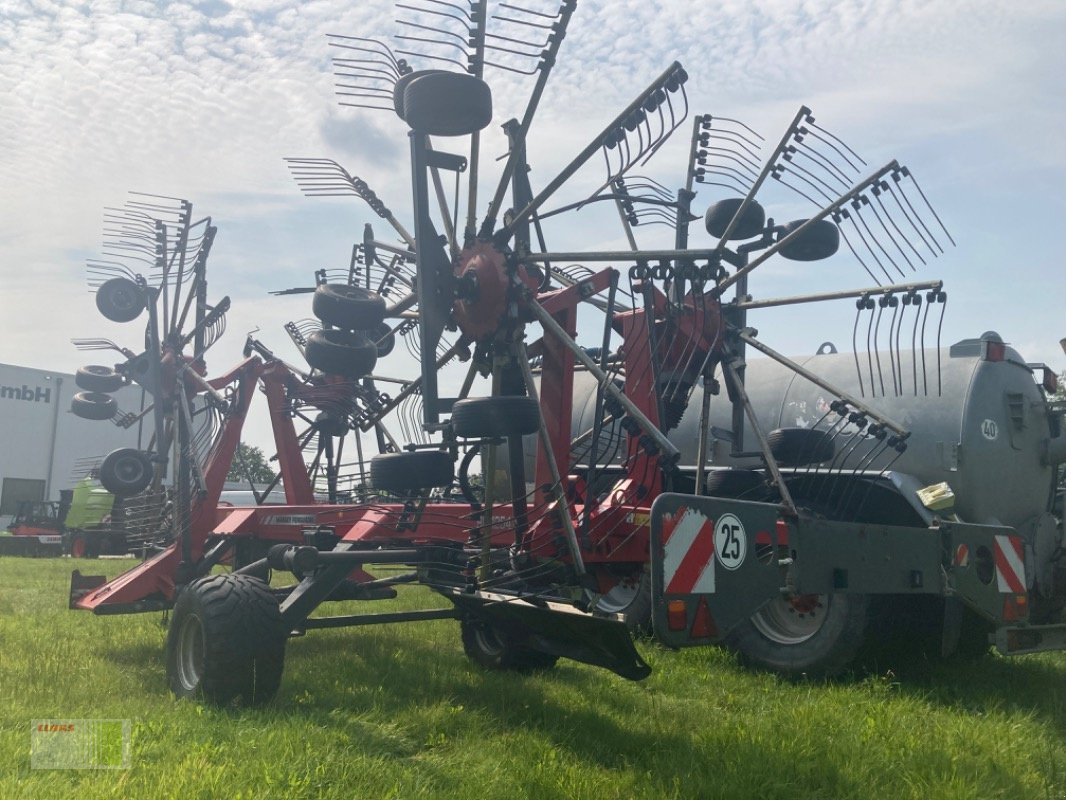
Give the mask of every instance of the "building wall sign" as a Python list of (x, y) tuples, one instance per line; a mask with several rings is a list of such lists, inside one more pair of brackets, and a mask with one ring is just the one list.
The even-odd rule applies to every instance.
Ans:
[(47, 403), (51, 402), (52, 387), (31, 386), (24, 384), (20, 387), (16, 386), (0, 386), (0, 399), (17, 400), (32, 402)]

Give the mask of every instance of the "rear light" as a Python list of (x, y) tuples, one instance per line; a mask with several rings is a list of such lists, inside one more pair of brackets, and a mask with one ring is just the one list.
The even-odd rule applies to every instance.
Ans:
[(687, 624), (687, 610), (686, 603), (682, 600), (670, 600), (667, 605), (667, 622), (668, 628), (672, 631), (682, 631), (686, 630)]
[(1059, 385), (1057, 376), (1055, 372), (1049, 368), (1045, 366), (1042, 371), (1042, 385), (1045, 391), (1050, 395), (1054, 395), (1058, 390)]
[(1028, 611), (1027, 596), (1024, 594), (1013, 594), (1007, 596), (1004, 600), (1003, 611), (1002, 616), (1004, 621), (1011, 622), (1025, 620), (1028, 616)]
[(1003, 342), (987, 341), (986, 339), (985, 360), (992, 362), (1001, 362), (1005, 360), (1006, 346)]
[(717, 627), (711, 615), (705, 598), (701, 598), (697, 607), (692, 627), (690, 633), (690, 638), (708, 638), (717, 637), (718, 633)]

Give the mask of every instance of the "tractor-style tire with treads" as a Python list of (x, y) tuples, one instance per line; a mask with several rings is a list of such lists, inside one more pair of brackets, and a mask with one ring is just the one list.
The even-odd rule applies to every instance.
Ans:
[(225, 574), (202, 578), (187, 586), (180, 594), (172, 612), (167, 642), (167, 675), (171, 691), (180, 698), (200, 699), (217, 706), (257, 706), (271, 701), (279, 688), (283, 669), (287, 632), (281, 619), (278, 601), (265, 582), (249, 575)]

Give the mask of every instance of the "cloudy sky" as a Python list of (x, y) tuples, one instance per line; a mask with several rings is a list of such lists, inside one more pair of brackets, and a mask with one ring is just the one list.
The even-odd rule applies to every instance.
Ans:
[[(392, 37), (396, 13), (389, 2), (245, 0), (196, 2), (0, 0), (0, 289), (8, 322), (0, 344), (0, 362), (68, 372), (90, 359), (69, 344), (73, 337), (107, 336), (135, 348), (137, 333), (99, 318), (85, 283), (84, 262), (100, 251), (103, 208), (123, 203), (130, 189), (186, 198), (219, 227), (210, 265), (211, 296), (233, 298), (228, 335), (210, 357), (215, 372), (237, 359), (247, 330), (296, 361), (280, 325), (309, 315), (308, 298), (272, 298), (266, 291), (309, 282), (316, 268), (344, 266), (365, 222), (381, 223), (356, 199), (305, 199), (287, 174), (283, 156), (330, 156), (367, 181), (405, 223), (409, 221), (410, 190), (405, 124), (392, 114), (340, 107), (334, 92), (326, 33)], [(949, 297), (944, 342), (996, 329), (1029, 360), (1066, 368), (1058, 341), (1066, 332), (1061, 306), (1066, 172), (1066, 4), (1058, 0), (805, 0), (580, 0), (530, 139), (531, 182), (541, 186), (674, 58), (690, 73), (689, 96), (693, 110), (740, 119), (774, 141), (802, 103), (873, 165), (897, 158), (912, 169), (958, 244), (918, 276), (944, 279)], [(846, 303), (778, 315), (768, 310), (754, 321), (764, 341), (790, 353), (810, 353), (822, 341), (851, 342), (852, 309)], [(843, 256), (817, 264), (769, 263), (753, 276), (752, 293), (761, 296), (864, 286), (863, 274)], [(624, 243), (617, 223), (591, 215), (553, 226), (551, 249), (580, 249)], [(490, 69), (497, 123), (521, 112), (531, 85), (529, 79)], [(683, 180), (687, 125), (643, 172), (674, 188)], [(503, 143), (491, 130), (486, 136), (484, 174), (494, 180)], [(574, 179), (590, 192), (603, 178), (592, 166)], [(721, 196), (704, 188), (694, 204), (699, 211)], [(551, 9), (550, 0), (528, 0), (539, 11)]]

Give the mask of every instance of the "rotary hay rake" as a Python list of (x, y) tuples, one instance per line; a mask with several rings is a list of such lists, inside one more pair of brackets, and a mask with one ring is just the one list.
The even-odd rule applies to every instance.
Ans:
[[(214, 229), (207, 224), (197, 246), (185, 202), (176, 221), (134, 213), (138, 240), (123, 242), (155, 267), (154, 283), (132, 269), (100, 285), (96, 303), (109, 319), (132, 319), (149, 309), (147, 349), (116, 366), (117, 380), (136, 380), (153, 394), (155, 435), (148, 455), (124, 453), (138, 479), (119, 486), (127, 495), (161, 485), (169, 463), (175, 495), (162, 516), (160, 552), (113, 582), (74, 575), (71, 605), (103, 614), (172, 608), (167, 671), (174, 693), (223, 703), (268, 701), (278, 689), (287, 636), (316, 628), (457, 617), (466, 654), (487, 668), (541, 669), (566, 656), (637, 680), (649, 674), (629, 635), (650, 625), (661, 640), (673, 646), (726, 642), (755, 664), (789, 673), (834, 674), (854, 663), (867, 624), (867, 596), (951, 595), (989, 626), (1017, 620), (1025, 596), (1005, 607), (1000, 591), (945, 555), (958, 545), (990, 551), (996, 536), (1015, 546), (1010, 530), (952, 522), (933, 528), (860, 528), (890, 486), (891, 465), (907, 447), (908, 431), (867, 403), (867, 395), (941, 392), (938, 363), (926, 363), (923, 342), (932, 309), (942, 318), (946, 298), (941, 281), (910, 281), (910, 274), (953, 243), (909, 171), (895, 161), (873, 170), (802, 107), (765, 159), (762, 137), (739, 121), (705, 114), (694, 117), (683, 187), (675, 192), (634, 170), (645, 166), (688, 119), (687, 71), (674, 61), (537, 193), (531, 186), (526, 144), (577, 2), (566, 0), (550, 12), (501, 3), (490, 21), (487, 3), (401, 2), (399, 45), (353, 36), (330, 36), (341, 103), (394, 113), (409, 127), (414, 225), (405, 227), (366, 182), (328, 158), (287, 158), (292, 175), (307, 196), (356, 196), (393, 229), (398, 241), (380, 241), (368, 224), (346, 270), (317, 272), (312, 292), (315, 318), (285, 325), (311, 369), (286, 365), (263, 344), (249, 338), (243, 363), (212, 381), (202, 377), (202, 359), (229, 301), (207, 308), (203, 267)], [(747, 319), (755, 308), (843, 299), (856, 301), (855, 344), (865, 324), (865, 356), (855, 353), (859, 395), (833, 385), (761, 341)], [(220, 509), (217, 500), (256, 384), (267, 396), (287, 506)], [(826, 398), (810, 426), (767, 430), (747, 395), (745, 355), (755, 349), (816, 386)], [(832, 256), (843, 242), (873, 286), (760, 301), (749, 294), (749, 275), (774, 256), (802, 263)], [(523, 115), (502, 124), (510, 148), (483, 218), (478, 218), (482, 132), (494, 118), (486, 73), (494, 69), (535, 76)], [(612, 202), (629, 249), (580, 252), (549, 251), (544, 223)], [(439, 611), (312, 617), (326, 599), (385, 599), (407, 582), (429, 586), (451, 602)], [(776, 184), (813, 206), (811, 217), (778, 225), (756, 197)], [(552, 210), (547, 204), (583, 167), (604, 163), (594, 191)], [(689, 243), (697, 184), (731, 194), (710, 206), (703, 220), (711, 246)], [(760, 469), (709, 469), (709, 442), (724, 435), (734, 456), (757, 460)], [(698, 418), (696, 458), (684, 461), (671, 434), (686, 416)], [(418, 365), (416, 377), (380, 374), (400, 342)], [(595, 349), (576, 344), (580, 310), (601, 316)], [(710, 408), (724, 383), (731, 430), (711, 431)], [(657, 225), (670, 230), (670, 248), (640, 248), (636, 235)], [(442, 395), (442, 369), (468, 364), (455, 396)], [(374, 578), (364, 567), (408, 564), (401, 576)], [(297, 583), (271, 589), (269, 570), (291, 572)], [(467, 143), (461, 156), (436, 145), (459, 138)], [(343, 442), (355, 438), (357, 460), (343, 462)], [(209, 574), (228, 555), (233, 573)], [(197, 311), (190, 333), (182, 333), (191, 303)], [(207, 434), (194, 435), (196, 417), (208, 419)], [(894, 566), (879, 572), (864, 565), (881, 560)]]

